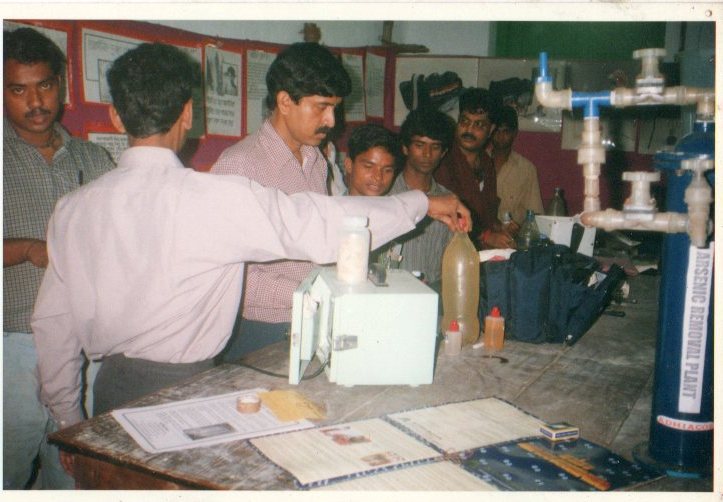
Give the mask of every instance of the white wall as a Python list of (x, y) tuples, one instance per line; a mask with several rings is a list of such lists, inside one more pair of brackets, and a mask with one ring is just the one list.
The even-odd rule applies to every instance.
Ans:
[[(460, 55), (483, 56), (490, 55), (490, 22), (454, 22), (394, 21), (393, 38), (394, 43), (426, 45), (432, 55)], [(204, 21), (164, 20), (151, 22), (206, 35), (226, 38), (255, 40), (265, 42), (286, 44), (302, 41), (303, 20), (294, 21)], [(321, 43), (335, 47), (354, 47), (372, 45), (380, 45), (383, 27), (383, 21), (310, 21), (315, 23), (320, 27), (322, 35)]]

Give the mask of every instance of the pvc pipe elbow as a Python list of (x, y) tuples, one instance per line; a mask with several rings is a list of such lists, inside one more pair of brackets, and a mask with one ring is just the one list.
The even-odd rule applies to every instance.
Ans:
[(568, 89), (557, 91), (552, 90), (552, 82), (548, 81), (543, 82), (537, 82), (535, 86), (535, 95), (539, 103), (548, 108), (554, 108), (570, 110), (572, 109), (571, 101), (572, 99), (572, 91)]

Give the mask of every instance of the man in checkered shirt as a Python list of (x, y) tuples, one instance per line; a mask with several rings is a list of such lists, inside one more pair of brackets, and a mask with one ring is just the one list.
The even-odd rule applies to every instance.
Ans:
[(62, 78), (65, 62), (64, 54), (52, 41), (34, 29), (20, 28), (12, 32), (4, 31), (3, 257), (4, 261), (3, 288), (3, 489), (23, 489), (31, 478), (35, 456), (39, 456), (41, 467), (40, 487), (48, 489), (73, 488), (73, 481), (59, 465), (57, 448), (47, 444), (45, 434), (55, 426), (48, 412), (38, 399), (38, 382), (36, 372), (36, 351), (30, 327), (30, 318), (48, 259), (45, 238), (48, 221), (57, 200), (86, 181), (91, 181), (114, 167), (109, 155), (99, 146), (71, 137), (57, 121), (62, 107)]
[[(318, 146), (335, 125), (334, 110), (351, 91), (351, 80), (338, 58), (326, 48), (316, 43), (294, 43), (280, 53), (269, 68), (266, 76), (267, 92), (266, 102), (270, 114), (258, 131), (225, 150), (211, 169), (213, 173), (242, 175), (263, 185), (279, 189), (288, 194), (307, 191), (326, 194), (327, 163)], [(285, 339), (290, 324), (293, 292), (313, 268), (313, 263), (296, 261), (279, 261), (272, 263), (248, 265), (241, 314), (222, 357), (224, 361), (238, 360), (243, 354)]]

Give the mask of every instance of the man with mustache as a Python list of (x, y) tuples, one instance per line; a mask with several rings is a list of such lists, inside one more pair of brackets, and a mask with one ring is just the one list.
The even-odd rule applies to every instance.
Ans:
[(472, 240), (479, 249), (494, 248), (510, 248), (514, 246), (514, 239), (503, 227), (497, 216), (499, 203), (496, 184), (496, 173), (493, 161), (484, 149), (495, 128), (498, 105), (486, 89), (469, 88), (459, 97), (459, 112), (455, 135), (455, 140), (451, 150), (443, 159), (434, 176), (437, 181), (457, 195), (471, 211), (473, 220)]
[(61, 110), (65, 58), (61, 50), (48, 38), (32, 28), (19, 28), (13, 31), (4, 31), (3, 253), (3, 485), (3, 489), (23, 489), (32, 477), (34, 458), (39, 457), (41, 469), (40, 486), (45, 489), (73, 489), (73, 481), (60, 466), (56, 447), (47, 444), (46, 433), (55, 429), (55, 424), (38, 398), (38, 382), (36, 374), (36, 350), (31, 333), (30, 318), (48, 259), (45, 237), (48, 221), (55, 204), (61, 196), (98, 177), (114, 167), (109, 155), (99, 146), (71, 137), (57, 121)]
[[(351, 91), (351, 79), (338, 58), (326, 48), (316, 43), (305, 42), (291, 45), (279, 54), (269, 68), (266, 77), (267, 93), (266, 102), (270, 114), (259, 130), (224, 151), (210, 171), (219, 174), (235, 174), (247, 177), (265, 186), (277, 188), (288, 194), (306, 191), (327, 194), (327, 164), (324, 156), (318, 147), (335, 125), (335, 110)], [(279, 261), (272, 263), (248, 265), (243, 302), (239, 318), (230, 341), (221, 357), (223, 361), (235, 361), (246, 353), (285, 339), (290, 325), (293, 292), (312, 269), (313, 263), (298, 261)]]

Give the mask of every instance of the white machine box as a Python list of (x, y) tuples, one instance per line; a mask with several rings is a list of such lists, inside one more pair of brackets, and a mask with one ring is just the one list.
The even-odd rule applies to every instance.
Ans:
[(573, 237), (579, 239), (579, 244), (577, 250), (581, 254), (592, 257), (593, 255), (596, 232), (595, 227), (585, 227), (580, 222), (579, 216), (570, 217), (556, 216), (536, 215), (535, 219), (539, 229), (540, 233), (547, 235), (552, 242), (556, 244), (561, 244), (570, 247)]
[(416, 385), (432, 383), (433, 377), (438, 317), (438, 294), (406, 271), (397, 269), (387, 270), (386, 285), (377, 285), (368, 280), (361, 284), (350, 286), (337, 280), (335, 267), (315, 268), (294, 292), (291, 331), (289, 375), (289, 384), (298, 384), (315, 354), (321, 364), (326, 363), (325, 371), (330, 381), (344, 386), (363, 385)]

